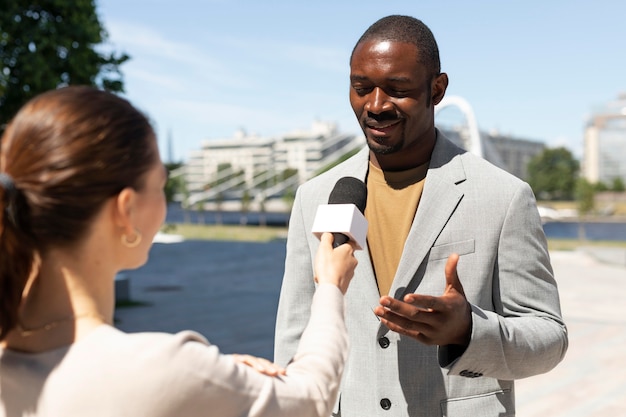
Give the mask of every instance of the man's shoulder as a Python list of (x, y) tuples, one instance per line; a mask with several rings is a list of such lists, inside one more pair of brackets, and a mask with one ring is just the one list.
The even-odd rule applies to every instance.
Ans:
[(488, 179), (501, 183), (503, 182), (520, 185), (525, 182), (518, 177), (507, 171), (503, 168), (483, 158), (468, 152), (461, 155), (460, 156), (466, 169), (466, 171), (469, 177), (476, 177)]

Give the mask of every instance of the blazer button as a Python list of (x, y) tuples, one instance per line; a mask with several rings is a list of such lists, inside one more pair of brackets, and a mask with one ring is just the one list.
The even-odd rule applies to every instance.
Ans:
[(391, 407), (391, 402), (388, 398), (384, 398), (380, 400), (380, 404), (383, 409), (385, 410), (389, 410)]
[(483, 374), (479, 372), (475, 372), (467, 370), (464, 370), (460, 372), (460, 376), (471, 378), (483, 377)]
[(386, 349), (390, 344), (390, 342), (388, 338), (384, 336), (380, 338), (379, 338), (378, 342), (381, 348)]

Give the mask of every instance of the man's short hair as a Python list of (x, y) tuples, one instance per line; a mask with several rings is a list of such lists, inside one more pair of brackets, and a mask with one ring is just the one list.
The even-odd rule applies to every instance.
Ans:
[(433, 71), (433, 75), (437, 75), (441, 72), (441, 67), (438, 47), (433, 34), (429, 28), (420, 20), (410, 16), (398, 15), (391, 15), (380, 19), (371, 25), (358, 40), (353, 50), (350, 58), (350, 62), (357, 46), (363, 42), (371, 40), (399, 42), (411, 43), (417, 47), (420, 62)]

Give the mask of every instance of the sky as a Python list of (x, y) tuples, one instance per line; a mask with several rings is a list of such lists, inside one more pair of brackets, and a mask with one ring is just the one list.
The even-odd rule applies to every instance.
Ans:
[[(360, 35), (376, 20), (390, 14), (409, 14), (423, 21), (433, 32), (439, 46), (443, 73), (447, 73), (450, 81), (446, 96), (460, 96), (471, 105), (480, 129), (546, 143), (548, 147), (566, 146), (579, 159), (582, 155), (584, 125), (590, 113), (626, 92), (626, 2), (607, 0), (448, 1), (444, 0), (369, 1), (335, 0), (297, 1), (245, 0), (96, 0), (98, 15), (108, 34), (107, 49), (128, 54), (132, 58), (121, 66), (125, 84), (124, 96), (149, 116), (155, 125), (163, 160), (184, 161), (207, 140), (231, 138), (239, 130), (265, 137), (309, 129), (316, 120), (336, 123), (341, 132), (361, 134), (349, 102), (349, 56)], [(460, 119), (453, 108), (441, 111), (441, 118)]]

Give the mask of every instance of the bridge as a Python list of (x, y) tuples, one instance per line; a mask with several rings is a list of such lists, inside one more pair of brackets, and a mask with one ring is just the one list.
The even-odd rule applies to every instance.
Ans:
[(467, 101), (461, 97), (455, 96), (443, 97), (445, 98), (435, 107), (435, 116), (445, 109), (450, 108), (456, 108), (461, 111), (465, 118), (465, 128), (467, 133), (464, 135), (465, 140), (462, 146), (470, 152), (480, 157), (484, 157), (483, 146), (474, 111)]

